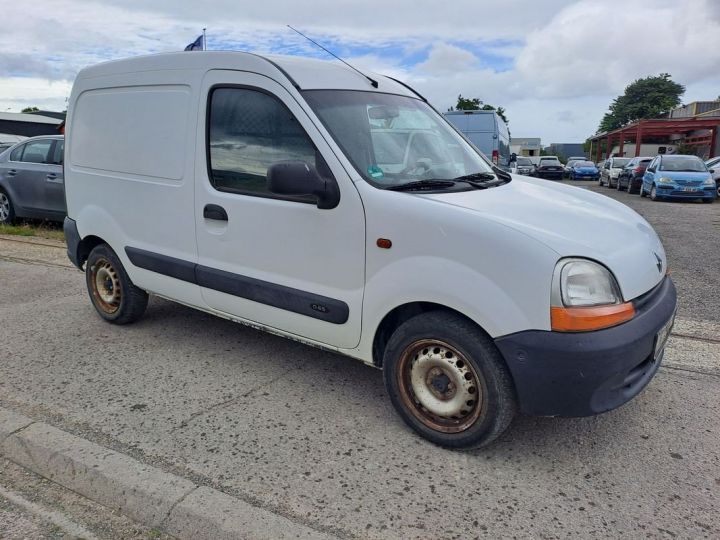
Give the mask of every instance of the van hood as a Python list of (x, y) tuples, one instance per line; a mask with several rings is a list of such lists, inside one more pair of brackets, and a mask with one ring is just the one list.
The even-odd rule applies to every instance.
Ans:
[(459, 192), (418, 195), (445, 205), (475, 212), (481, 217), (504, 225), (536, 239), (556, 252), (559, 259), (566, 257), (582, 257), (595, 260), (605, 265), (616, 277), (625, 301), (633, 299), (650, 290), (662, 280), (667, 270), (666, 254), (656, 233), (644, 218), (625, 205), (605, 196), (582, 188), (531, 178), (513, 175), (511, 182), (495, 188)]

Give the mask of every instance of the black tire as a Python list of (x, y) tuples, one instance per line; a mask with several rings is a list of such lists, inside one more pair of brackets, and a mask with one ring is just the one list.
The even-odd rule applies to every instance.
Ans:
[(623, 191), (622, 183), (621, 182), (621, 181), (619, 177), (617, 181), (617, 185), (616, 187), (617, 191)]
[(643, 198), (647, 196), (647, 195), (644, 188), (644, 182), (640, 187), (640, 197)]
[(651, 189), (650, 196), (651, 200), (656, 201), (660, 200), (657, 194), (657, 189), (654, 183)]
[(100, 316), (107, 321), (116, 324), (128, 324), (136, 321), (143, 315), (148, 303), (148, 294), (143, 290), (135, 286), (130, 279), (115, 252), (106, 244), (100, 244), (92, 250), (87, 260), (85, 270), (87, 290), (93, 305)]
[(9, 196), (4, 190), (0, 190), (0, 223), (6, 224), (10, 224), (14, 221), (15, 217), (15, 213), (13, 205), (11, 200)]
[[(516, 398), (511, 376), (500, 353), (490, 338), (475, 324), (455, 314), (441, 311), (435, 311), (415, 316), (398, 327), (391, 337), (384, 352), (383, 367), (385, 386), (396, 411), (411, 428), (431, 442), (444, 446), (458, 448), (487, 445), (503, 433), (509, 426), (517, 410)], [(433, 411), (432, 406), (447, 407), (452, 412), (438, 413)], [(415, 389), (421, 392), (420, 399)], [(413, 372), (416, 380), (412, 382)]]

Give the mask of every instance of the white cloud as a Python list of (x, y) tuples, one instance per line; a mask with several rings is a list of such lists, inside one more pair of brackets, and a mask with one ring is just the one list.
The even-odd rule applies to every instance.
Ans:
[(72, 85), (70, 81), (51, 81), (41, 78), (14, 77), (2, 79), (2, 85), (0, 107), (0, 112), (10, 109), (14, 112), (18, 112), (28, 106), (36, 106), (44, 110), (62, 111), (67, 107), (66, 100), (70, 95)]
[(720, 67), (720, 19), (716, 0), (613, 0), (602, 2), (583, 0), (559, 12), (545, 27), (534, 31), (527, 37), (527, 45), (517, 58), (517, 72), (521, 77), (535, 82), (538, 95), (545, 97), (576, 97), (580, 96), (618, 94), (631, 82), (638, 78), (663, 72), (670, 72), (676, 81), (687, 84), (707, 78)]
[(472, 71), (478, 69), (478, 59), (475, 55), (468, 51), (459, 47), (442, 42), (436, 42), (430, 50), (427, 60), (419, 64), (415, 67), (414, 71), (427, 73), (431, 75), (443, 75), (451, 73)]

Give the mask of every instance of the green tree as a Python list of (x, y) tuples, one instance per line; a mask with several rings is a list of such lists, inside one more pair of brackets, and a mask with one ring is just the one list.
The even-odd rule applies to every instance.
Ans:
[(506, 110), (502, 107), (495, 107), (489, 104), (486, 104), (478, 98), (465, 98), (461, 95), (458, 95), (458, 99), (455, 108), (449, 106), (448, 111), (459, 110), (491, 110), (497, 113), (508, 126), (509, 123), (506, 114)]
[(30, 113), (39, 111), (40, 109), (37, 107), (31, 106), (33, 107), (27, 107), (22, 109), (21, 112), (24, 113)]
[[(458, 95), (458, 99), (455, 108), (457, 110), (481, 110), (481, 106), (484, 103), (478, 98), (463, 98), (462, 95)], [(454, 107), (451, 107), (447, 110), (452, 111)]]
[(616, 129), (633, 122), (643, 119), (655, 118), (666, 114), (681, 103), (680, 98), (686, 87), (671, 80), (671, 74), (663, 73), (658, 76), (650, 76), (634, 81), (626, 87), (623, 95), (617, 97), (611, 104), (608, 111), (603, 117), (598, 128), (598, 132), (604, 132)]

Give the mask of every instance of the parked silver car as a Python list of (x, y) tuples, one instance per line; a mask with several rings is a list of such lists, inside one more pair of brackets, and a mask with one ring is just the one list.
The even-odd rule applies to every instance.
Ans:
[(706, 165), (709, 170), (712, 170), (712, 176), (716, 183), (718, 198), (720, 198), (720, 157), (715, 157), (705, 162)]
[(612, 157), (603, 162), (603, 167), (600, 171), (599, 186), (606, 185), (610, 188), (617, 188), (617, 180), (620, 173), (625, 166), (630, 162), (630, 158), (618, 157)]
[(8, 223), (19, 217), (36, 218), (62, 221), (66, 214), (63, 171), (64, 136), (60, 135), (54, 136), (41, 136), (27, 139), (0, 153), (0, 223)]

